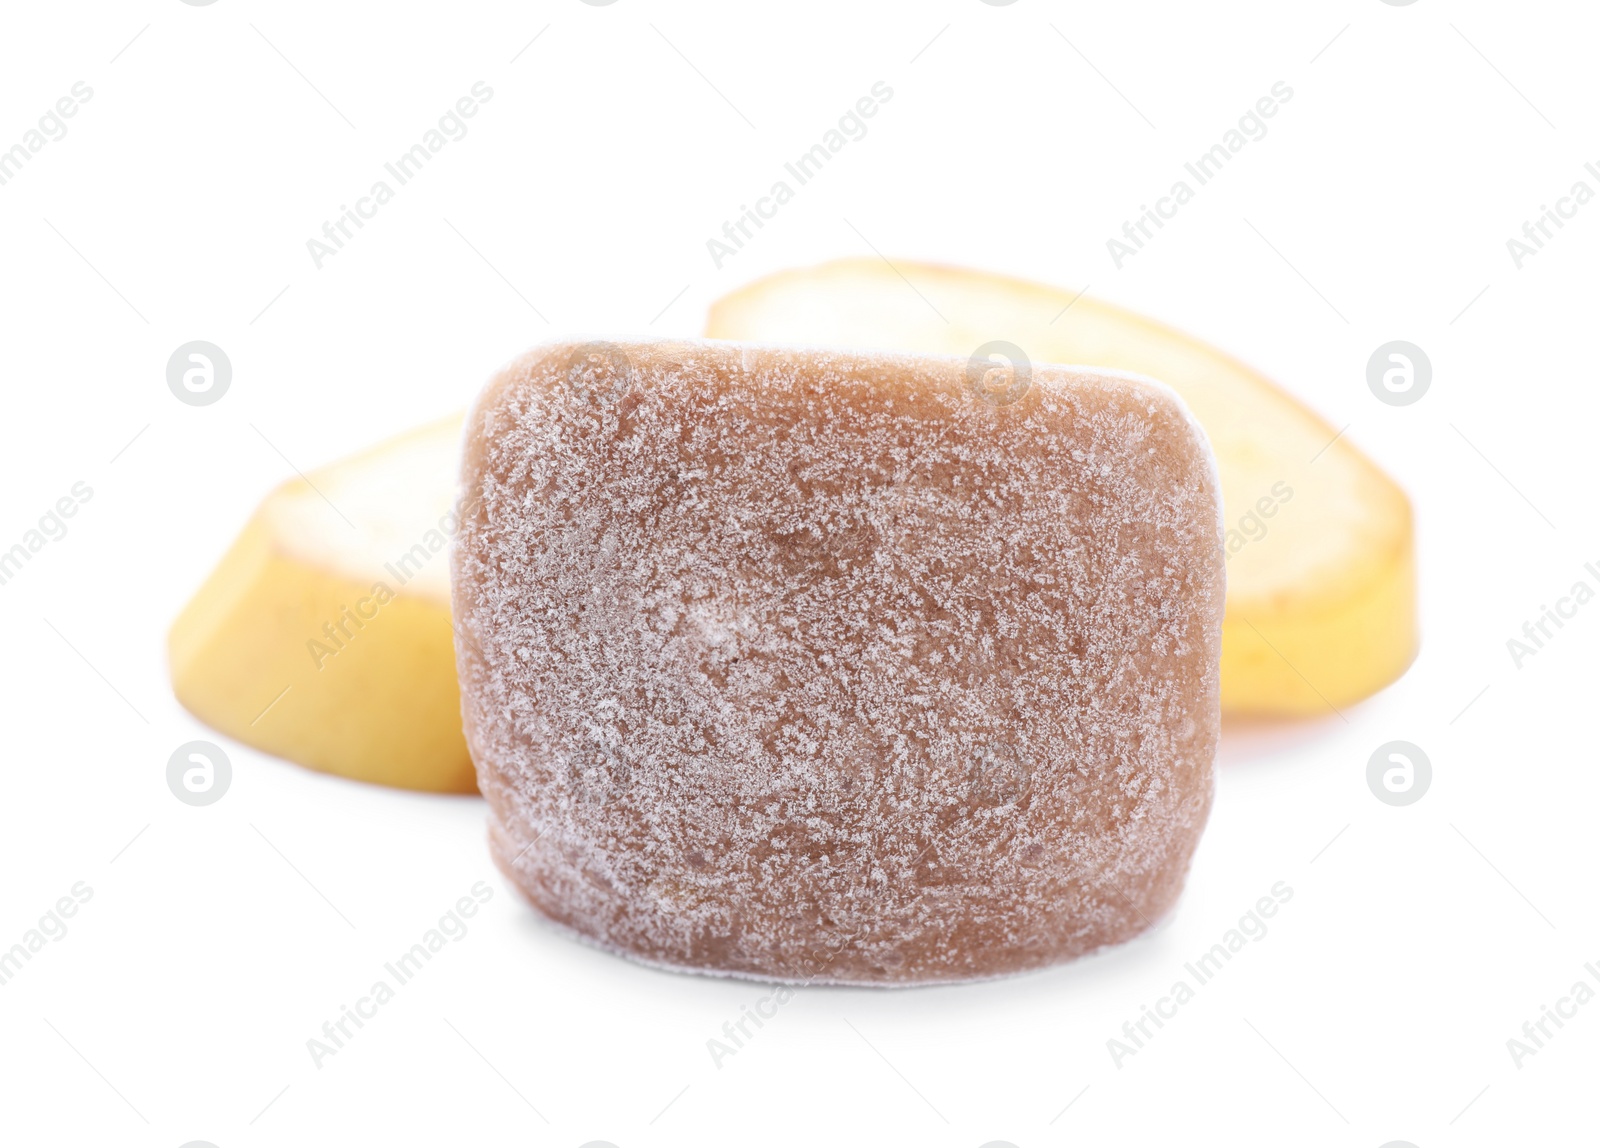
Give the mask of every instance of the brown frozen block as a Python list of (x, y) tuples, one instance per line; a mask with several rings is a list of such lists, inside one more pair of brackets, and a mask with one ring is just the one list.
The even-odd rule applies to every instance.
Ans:
[(490, 810), (495, 860), (544, 916), (597, 945), (649, 963), (708, 973), (835, 983), (901, 985), (997, 976), (1055, 963), (1140, 934), (1175, 904), (1210, 806), (1219, 718), (1218, 672), (1224, 577), (1218, 485), (1205, 437), (1170, 390), (1134, 376), (1047, 365), (986, 377), (962, 359), (769, 349), (714, 342), (558, 345), (532, 351), (490, 383), (467, 421), (464, 503), (474, 508), (454, 542), (453, 595), (466, 736)]

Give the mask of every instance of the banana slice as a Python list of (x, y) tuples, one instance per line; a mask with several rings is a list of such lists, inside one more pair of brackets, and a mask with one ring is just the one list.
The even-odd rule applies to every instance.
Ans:
[(1313, 715), (1348, 705), (1382, 688), (1405, 671), (1417, 649), (1412, 513), (1407, 498), (1394, 483), (1335, 430), (1263, 376), (1213, 348), (1141, 316), (1089, 298), (995, 275), (917, 264), (848, 260), (777, 274), (734, 292), (713, 305), (705, 334), (713, 338), (791, 345), (819, 345), (969, 356), (995, 340), (1012, 343), (1032, 361), (1132, 370), (1164, 381), (1178, 392), (1206, 430), (1218, 460), (1227, 522), (1228, 583), (1222, 659), (1222, 704), (1229, 714)]
[(462, 420), (456, 417), (419, 429), (278, 488), (264, 501), (220, 563), (172, 625), (168, 645), (173, 687), (180, 702), (198, 718), (234, 739), (321, 771), (409, 789), (469, 793), (477, 786), (462, 732), (450, 610), (447, 543), (457, 524), (454, 504)]
[[(1227, 522), (1228, 586), (1222, 650), (1222, 705), (1228, 714), (1313, 715), (1351, 704), (1390, 683), (1406, 669), (1417, 647), (1412, 516), (1405, 494), (1334, 429), (1255, 371), (1194, 339), (1109, 304), (1005, 277), (924, 265), (847, 260), (776, 275), (733, 293), (712, 306), (706, 335), (725, 339), (968, 355), (996, 340), (1015, 344), (1031, 361), (1120, 368), (1159, 378), (1177, 390), (1206, 430), (1218, 460)], [(454, 506), (461, 425), (459, 416), (417, 430), (283, 486), (269, 496), (170, 630), (169, 657), (176, 696), (199, 719), (239, 741), (326, 772), (393, 786), (441, 792), (473, 792), (476, 781), (461, 729), (445, 549), (459, 509)]]

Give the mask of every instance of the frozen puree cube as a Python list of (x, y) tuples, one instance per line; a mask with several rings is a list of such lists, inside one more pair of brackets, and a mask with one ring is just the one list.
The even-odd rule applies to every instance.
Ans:
[(453, 596), (466, 737), (490, 811), (493, 857), (545, 918), (610, 951), (671, 968), (793, 981), (896, 985), (986, 978), (1052, 964), (1140, 934), (1174, 905), (1209, 810), (1219, 721), (1219, 649), (1225, 578), (1217, 480), (1206, 441), (1172, 391), (1140, 377), (1050, 365), (991, 373), (958, 359), (667, 342), (549, 346), (529, 353), (491, 381), (467, 421), (462, 503), (471, 508), (453, 545)]

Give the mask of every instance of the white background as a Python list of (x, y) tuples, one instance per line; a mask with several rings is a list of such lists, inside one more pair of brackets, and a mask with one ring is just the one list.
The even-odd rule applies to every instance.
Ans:
[[(75, 520), (0, 593), (5, 759), (0, 801), (0, 946), (8, 947), (77, 880), (95, 890), (70, 927), (0, 990), (0, 1140), (37, 1145), (585, 1144), (648, 1145), (1222, 1143), (1315, 1145), (1573, 1143), (1591, 1123), (1600, 1002), (1589, 1005), (1518, 1070), (1505, 1043), (1600, 959), (1594, 868), (1597, 605), (1517, 670), (1505, 642), (1600, 560), (1594, 510), (1596, 204), (1518, 271), (1504, 244), (1600, 157), (1593, 6), (1473, 2), (931, 3), (369, 3), (7, 3), (0, 27), (0, 146), (8, 147), (80, 79), (95, 92), (68, 127), (0, 191), (1, 543), (9, 546), (78, 480), (95, 490)], [(534, 343), (578, 333), (695, 334), (715, 297), (769, 270), (872, 250), (956, 263), (1082, 288), (1188, 329), (1268, 371), (1397, 476), (1417, 506), (1424, 646), (1409, 674), (1378, 697), (1320, 721), (1226, 730), (1215, 809), (1176, 918), (1153, 936), (1063, 968), (996, 983), (901, 992), (807, 989), (718, 1070), (705, 1043), (766, 989), (635, 967), (548, 932), (490, 866), (481, 801), (397, 793), (320, 776), (229, 742), (234, 787), (212, 808), (184, 807), (166, 790), (164, 764), (178, 743), (211, 735), (173, 702), (163, 654), (164, 630), (266, 490), (304, 470), (464, 405), (495, 365)], [(472, 927), (320, 1070), (304, 1044), (479, 879), (495, 893)], [(1280, 79), (1296, 94), (1254, 142), (1121, 272), (1104, 243)], [(895, 97), (848, 148), (720, 272), (704, 244), (879, 79)], [(495, 97), (445, 151), (320, 272), (304, 244), (480, 79)], [(1295, 890), (1270, 929), (1119, 1069), (1105, 1045), (1278, 880)], [(192, 338), (219, 343), (235, 366), (232, 390), (212, 408), (180, 405), (163, 380), (169, 353)], [(1433, 389), (1414, 407), (1385, 407), (1365, 387), (1367, 356), (1391, 338), (1419, 343), (1434, 364)], [(1380, 805), (1363, 780), (1372, 749), (1401, 737), (1427, 750), (1433, 789), (1408, 809)]]

